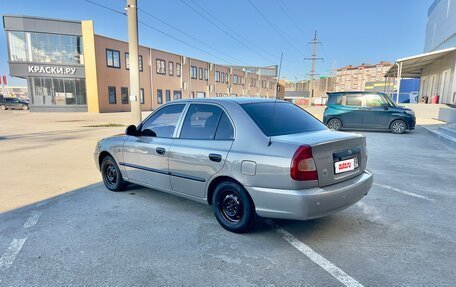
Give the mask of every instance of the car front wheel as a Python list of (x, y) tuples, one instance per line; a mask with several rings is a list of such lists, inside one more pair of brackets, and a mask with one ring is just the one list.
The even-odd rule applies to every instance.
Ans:
[(107, 156), (103, 158), (101, 165), (101, 170), (103, 181), (106, 187), (107, 188), (112, 191), (121, 191), (126, 188), (127, 184), (123, 179), (122, 175), (118, 166), (112, 156)]
[(397, 134), (403, 134), (405, 132), (406, 128), (406, 123), (402, 120), (396, 120), (392, 122), (390, 128), (391, 132)]
[(30, 108), (26, 105), (23, 105), (22, 108), (22, 110), (27, 110)]
[(329, 129), (338, 131), (339, 130), (342, 128), (342, 123), (339, 119), (335, 118), (333, 118), (328, 121), (327, 126)]
[(226, 230), (237, 233), (243, 233), (248, 231), (254, 226), (256, 215), (254, 205), (251, 199), (243, 187), (237, 183), (229, 181), (224, 181), (217, 186), (213, 195), (213, 200), (212, 202), (214, 214), (217, 220)]
[(2, 105), (0, 106), (1, 110), (6, 110), (7, 109), (5, 105)]

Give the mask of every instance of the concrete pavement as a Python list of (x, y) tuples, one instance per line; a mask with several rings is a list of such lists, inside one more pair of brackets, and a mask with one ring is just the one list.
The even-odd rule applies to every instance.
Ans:
[[(354, 206), (333, 216), (305, 222), (277, 220), (273, 221), (278, 227), (261, 220), (252, 233), (241, 235), (229, 233), (221, 228), (213, 216), (210, 207), (153, 190), (132, 185), (127, 192), (115, 193), (107, 191), (102, 185), (93, 164), (91, 154), (95, 140), (105, 134), (121, 131), (122, 128), (83, 128), (87, 122), (67, 122), (64, 129), (59, 123), (47, 125), (55, 128), (53, 132), (41, 137), (27, 133), (6, 134), (6, 140), (1, 140), (1, 154), (31, 145), (23, 151), (28, 157), (39, 156), (41, 164), (25, 160), (14, 167), (22, 166), (33, 178), (43, 176), (47, 186), (39, 181), (26, 184), (40, 192), (46, 191), (50, 194), (63, 194), (55, 198), (0, 214), (0, 286), (79, 286), (86, 285), (109, 286), (234, 286), (345, 286), (313, 259), (290, 244), (276, 228), (281, 228), (291, 234), (296, 242), (304, 245), (352, 278), (361, 286), (453, 286), (455, 281), (456, 227), (453, 223), (456, 213), (454, 206), (456, 202), (454, 168), (456, 160), (456, 152), (420, 127), (414, 132), (402, 135), (386, 133), (363, 133), (367, 136), (369, 155), (368, 168), (374, 173), (375, 183), (370, 193)], [(56, 175), (44, 172), (53, 166), (46, 164), (60, 159), (58, 155), (51, 155), (54, 148), (72, 147), (77, 144), (87, 147), (67, 156), (67, 160), (76, 162), (76, 169), (55, 170)], [(39, 115), (28, 118), (39, 124)], [(77, 180), (71, 176), (78, 172), (82, 173)], [(85, 184), (69, 191), (78, 182)], [(47, 149), (39, 144), (50, 144), (52, 148)], [(42, 167), (41, 173), (32, 169)], [(64, 121), (71, 120), (62, 115)]]

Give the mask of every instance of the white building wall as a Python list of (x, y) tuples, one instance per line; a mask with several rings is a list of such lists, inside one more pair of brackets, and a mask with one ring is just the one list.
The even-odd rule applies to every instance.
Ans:
[(440, 96), (439, 103), (455, 104), (456, 84), (454, 74), (456, 62), (456, 52), (454, 52), (430, 64), (423, 69), (421, 74), (420, 89), (420, 96), (430, 99), (436, 95)]

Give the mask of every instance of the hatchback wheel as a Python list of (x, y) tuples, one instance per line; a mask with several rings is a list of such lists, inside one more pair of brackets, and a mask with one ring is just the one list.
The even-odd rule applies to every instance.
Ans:
[(237, 233), (241, 233), (249, 231), (254, 226), (256, 214), (253, 203), (246, 191), (242, 186), (234, 182), (228, 181), (224, 181), (217, 186), (213, 195), (212, 205), (214, 214), (217, 220), (226, 230)]
[(402, 120), (397, 120), (393, 121), (390, 128), (391, 132), (397, 134), (401, 134), (405, 132), (406, 128), (406, 123)]
[(125, 189), (127, 185), (127, 184), (123, 179), (122, 175), (114, 159), (110, 156), (106, 156), (102, 161), (101, 165), (101, 169), (103, 181), (105, 185), (109, 190), (116, 191), (121, 191)]
[(6, 110), (7, 109), (5, 105), (2, 105), (0, 106), (1, 110)]
[(23, 105), (22, 108), (22, 110), (28, 110), (29, 109), (27, 105)]
[(335, 118), (333, 118), (328, 121), (327, 126), (329, 129), (338, 131), (339, 130), (342, 128), (342, 123), (339, 119)]

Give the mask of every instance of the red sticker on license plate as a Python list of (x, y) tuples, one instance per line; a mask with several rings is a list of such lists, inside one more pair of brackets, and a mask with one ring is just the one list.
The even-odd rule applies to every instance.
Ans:
[(344, 161), (335, 162), (335, 172), (336, 174), (348, 171), (351, 171), (357, 168), (358, 166), (357, 158), (350, 158), (352, 159), (342, 160)]

